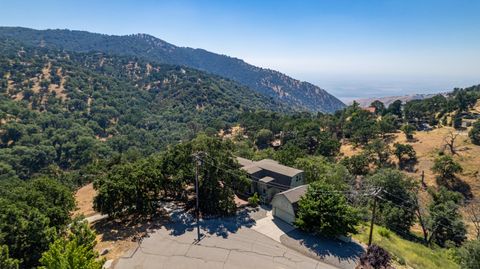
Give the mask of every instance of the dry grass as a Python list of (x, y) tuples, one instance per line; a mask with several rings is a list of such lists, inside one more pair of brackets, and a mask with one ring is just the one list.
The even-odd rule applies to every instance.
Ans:
[[(431, 170), (435, 159), (445, 144), (444, 139), (450, 132), (458, 133), (458, 138), (456, 139), (455, 146), (458, 153), (452, 156), (456, 161), (460, 163), (464, 171), (457, 178), (469, 185), (472, 196), (472, 203), (480, 203), (480, 147), (471, 143), (468, 137), (468, 130), (462, 131), (457, 131), (450, 127), (443, 127), (426, 132), (416, 132), (414, 136), (414, 141), (407, 141), (402, 133), (395, 133), (391, 143), (392, 147), (395, 142), (412, 145), (417, 154), (418, 162), (414, 172), (404, 172), (420, 182), (422, 171), (425, 173), (425, 182), (427, 186), (437, 187), (435, 175)], [(341, 148), (342, 153), (346, 156), (350, 156), (361, 152), (361, 148), (354, 148), (348, 144), (344, 144)], [(425, 201), (429, 197), (425, 191), (420, 191), (420, 198)], [(469, 230), (469, 235), (472, 236), (473, 232), (473, 227), (467, 222)], [(444, 152), (449, 155), (448, 149)]]
[[(428, 186), (437, 186), (435, 179), (435, 175), (431, 170), (435, 159), (444, 146), (444, 138), (451, 132), (457, 133), (458, 137), (455, 143), (457, 154), (453, 155), (453, 158), (460, 163), (464, 170), (459, 176), (459, 178), (470, 186), (474, 201), (477, 202), (480, 195), (480, 183), (478, 174), (480, 170), (480, 146), (473, 145), (468, 138), (468, 131), (462, 131), (458, 132), (449, 127), (444, 127), (428, 132), (417, 132), (415, 136), (416, 141), (412, 142), (406, 141), (404, 135), (397, 135), (395, 142), (404, 143), (412, 145), (416, 152), (419, 162), (416, 167), (416, 173), (408, 173), (412, 176), (419, 179), (423, 170), (425, 173), (425, 181)], [(449, 154), (447, 149), (445, 153)]]
[[(148, 233), (160, 227), (167, 221), (166, 214), (162, 211), (155, 215), (149, 216), (149, 218), (134, 215), (121, 219), (113, 219), (107, 218), (94, 222), (91, 226), (97, 234), (97, 244), (94, 248), (101, 253), (104, 249), (108, 249), (108, 254), (101, 256), (109, 260), (115, 260), (121, 257), (128, 251), (137, 247), (142, 238), (148, 236)], [(93, 209), (93, 200), (97, 192), (93, 188), (93, 184), (90, 183), (79, 189), (75, 195), (77, 206), (76, 210), (71, 214), (76, 215), (83, 215), (87, 217), (100, 214)]]
[[(30, 89), (36, 94), (38, 94), (41, 92), (41, 88), (40, 83), (44, 80), (51, 81), (51, 76), (52, 64), (49, 62), (43, 67), (41, 72), (38, 76), (28, 79), (23, 82), (23, 86), (26, 86), (29, 82), (33, 83)], [(60, 77), (60, 81), (58, 85), (51, 83), (49, 84), (47, 89), (49, 93), (55, 92), (55, 96), (63, 101), (69, 100), (64, 87), (67, 77), (63, 75), (62, 68), (56, 68), (56, 74)], [(21, 85), (14, 84), (13, 80), (9, 80), (10, 74), (4, 75), (7, 79), (7, 88), (8, 92), (12, 92), (15, 88), (19, 88)], [(12, 96), (13, 99), (18, 101), (23, 100), (24, 96), (23, 92), (19, 92)], [(44, 105), (47, 101), (47, 97), (43, 96), (40, 102)]]
[[(114, 221), (102, 220), (92, 225), (97, 234), (97, 244), (95, 249), (100, 252), (105, 249), (109, 249), (109, 252), (104, 256), (107, 260), (112, 259), (116, 259), (122, 256), (127, 251), (137, 246), (136, 235), (142, 231), (132, 224), (128, 225), (123, 225)], [(81, 188), (76, 192), (75, 196), (77, 207), (73, 214), (74, 215), (83, 215), (86, 217), (92, 216), (98, 214), (93, 208), (93, 200), (97, 192), (93, 188), (93, 184), (90, 183)]]
[(77, 206), (75, 211), (73, 213), (74, 216), (81, 215), (83, 214), (85, 217), (89, 217), (98, 214), (93, 208), (93, 200), (96, 195), (96, 192), (94, 188), (92, 183), (91, 183), (84, 186), (78, 190), (75, 194), (75, 198)]
[(358, 147), (354, 147), (352, 144), (348, 143), (342, 143), (340, 150), (342, 156), (346, 157), (350, 157), (354, 155), (359, 154), (362, 150), (362, 149)]

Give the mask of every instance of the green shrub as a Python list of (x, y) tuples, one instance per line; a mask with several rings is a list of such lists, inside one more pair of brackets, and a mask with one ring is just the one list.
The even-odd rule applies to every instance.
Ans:
[(461, 268), (470, 269), (476, 269), (480, 268), (480, 240), (478, 239), (466, 242), (462, 247), (458, 249), (458, 261), (461, 266)]
[(381, 236), (386, 238), (390, 238), (391, 234), (390, 230), (386, 229), (388, 228), (380, 227), (378, 230), (378, 232)]
[[(420, 243), (411, 241), (401, 237), (392, 232), (390, 238), (383, 237), (379, 234), (380, 226), (375, 225), (373, 233), (373, 243), (378, 245), (387, 250), (395, 259), (400, 264), (403, 262), (408, 265), (408, 268), (419, 269), (436, 269), (440, 268), (445, 269), (460, 269), (460, 266), (449, 258), (445, 249), (437, 247), (431, 248)], [(366, 244), (369, 239), (369, 223), (365, 223), (356, 229), (360, 232), (357, 234), (353, 234), (352, 237), (361, 242)]]
[(406, 262), (404, 258), (403, 257), (399, 257), (395, 256), (394, 259), (397, 263), (404, 266), (405, 264), (406, 266)]
[(248, 198), (248, 202), (251, 206), (256, 207), (259, 205), (260, 200), (259, 196), (257, 192), (255, 192), (252, 196)]
[(469, 133), (469, 138), (471, 139), (472, 143), (476, 145), (480, 145), (480, 120), (478, 120), (478, 121), (474, 123), (472, 128)]

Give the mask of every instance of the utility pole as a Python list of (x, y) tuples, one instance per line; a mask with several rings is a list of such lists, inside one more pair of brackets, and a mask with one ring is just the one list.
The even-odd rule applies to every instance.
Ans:
[(369, 237), (368, 246), (370, 246), (372, 242), (372, 238), (374, 225), (375, 213), (376, 211), (377, 197), (381, 190), (382, 189), (376, 189), (378, 190), (374, 191), (372, 195), (373, 195), (374, 199), (373, 204), (372, 215), (371, 219), (370, 230)]
[(195, 183), (196, 203), (196, 207), (195, 212), (196, 210), (196, 216), (197, 236), (197, 241), (199, 242), (201, 238), (200, 228), (199, 217), (199, 185), (198, 181), (199, 177), (199, 167), (201, 164), (200, 153), (198, 152), (193, 155), (194, 156), (195, 170)]
[(421, 183), (423, 188), (426, 188), (427, 187), (425, 183), (425, 175), (424, 170), (422, 170), (421, 179)]

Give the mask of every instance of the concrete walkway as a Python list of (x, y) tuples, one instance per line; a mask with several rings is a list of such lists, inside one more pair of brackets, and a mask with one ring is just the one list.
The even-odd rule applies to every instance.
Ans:
[(296, 228), (287, 223), (277, 219), (274, 219), (271, 210), (266, 211), (266, 217), (261, 219), (257, 220), (254, 226), (252, 226), (252, 229), (271, 238), (277, 242), (281, 242), (281, 236), (295, 229)]
[(100, 220), (104, 219), (108, 217), (108, 215), (96, 214), (95, 215), (88, 217), (85, 218), (85, 220), (89, 223), (93, 223)]

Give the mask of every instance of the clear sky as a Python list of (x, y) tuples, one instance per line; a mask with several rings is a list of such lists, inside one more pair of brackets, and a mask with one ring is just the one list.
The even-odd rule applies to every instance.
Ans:
[(0, 26), (21, 26), (39, 29), (64, 28), (112, 34), (148, 33), (176, 45), (200, 48), (244, 59), (249, 63), (278, 70), (299, 79), (308, 81), (326, 89), (344, 100), (356, 97), (399, 95), (410, 93), (425, 93), (446, 90), (455, 86), (462, 87), (480, 83), (480, 0), (323, 0), (311, 1), (211, 0), (131, 1), (81, 0), (43, 1), (0, 0)]

